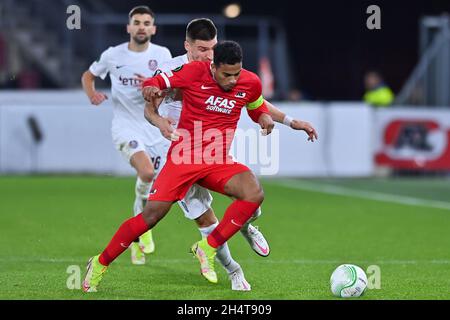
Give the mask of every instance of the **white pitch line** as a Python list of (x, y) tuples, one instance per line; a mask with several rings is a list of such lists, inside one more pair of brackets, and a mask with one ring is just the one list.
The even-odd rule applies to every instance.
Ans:
[[(347, 263), (352, 263), (372, 265), (378, 265), (376, 264), (385, 265), (387, 264), (392, 265), (404, 265), (409, 264), (413, 265), (420, 264), (450, 264), (450, 260), (371, 260), (373, 261), (365, 260), (351, 260)], [(264, 263), (283, 264), (300, 264), (304, 265), (311, 264), (342, 264), (346, 261), (338, 260), (310, 260), (294, 259), (292, 260), (268, 260)]]
[[(353, 263), (377, 265), (377, 264), (384, 265), (388, 264), (391, 265), (403, 265), (430, 264), (445, 265), (450, 264), (450, 260), (443, 259), (441, 260), (369, 260), (360, 260), (356, 259), (351, 261), (347, 263)], [(80, 264), (80, 261), (87, 260), (84, 258), (78, 258), (80, 259), (66, 257), (54, 258), (45, 257), (41, 258), (19, 257), (0, 257), (0, 262), (20, 262), (57, 263)], [(299, 259), (279, 259), (275, 260), (267, 259), (263, 263), (274, 264), (289, 264), (310, 265), (319, 264), (317, 265), (326, 264), (332, 264), (332, 265), (345, 263), (341, 260)], [(166, 264), (193, 264), (192, 259), (188, 258), (186, 259), (153, 259), (147, 266)], [(260, 263), (260, 260), (248, 259), (244, 259), (239, 261), (248, 264), (253, 264)], [(121, 264), (122, 267), (127, 265)]]
[(358, 190), (340, 186), (325, 184), (317, 184), (303, 181), (285, 180), (281, 181), (269, 181), (269, 183), (276, 184), (290, 188), (309, 191), (331, 194), (337, 195), (354, 197), (378, 201), (395, 203), (404, 205), (428, 207), (447, 210), (450, 210), (450, 202), (415, 198), (407, 196), (387, 194), (374, 191)]

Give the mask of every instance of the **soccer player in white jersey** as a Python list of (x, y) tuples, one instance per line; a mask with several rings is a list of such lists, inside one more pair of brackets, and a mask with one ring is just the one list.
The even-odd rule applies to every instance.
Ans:
[[(201, 18), (190, 21), (186, 30), (186, 40), (184, 45), (187, 53), (172, 59), (163, 64), (156, 73), (169, 72), (191, 61), (211, 61), (213, 57), (213, 49), (217, 41), (217, 30), (211, 19)], [(186, 217), (196, 222), (203, 237), (207, 237), (214, 229), (218, 225), (218, 221), (211, 207), (212, 197), (208, 190), (194, 183), (184, 199), (178, 202)], [(148, 102), (145, 109), (146, 118), (161, 130), (162, 135), (169, 139), (173, 139), (173, 128), (177, 127), (182, 107), (181, 98), (181, 92), (171, 91), (167, 95), (155, 113), (156, 108)], [(246, 291), (252, 288), (246, 280), (241, 267), (232, 257), (226, 241), (218, 250), (216, 257), (228, 273), (232, 284), (232, 289)], [(259, 207), (251, 219), (241, 228), (241, 233), (246, 239), (254, 251), (258, 254), (265, 257), (269, 255), (270, 251), (269, 245), (262, 233), (255, 227), (251, 223), (262, 214)], [(315, 130), (309, 123), (291, 118), (266, 101), (268, 107), (274, 120), (285, 124), (296, 130), (303, 130), (307, 132), (310, 141), (317, 137)]]
[[(114, 117), (112, 121), (112, 139), (117, 149), (137, 172), (137, 180), (135, 186), (135, 199), (133, 207), (134, 216), (142, 212), (153, 180), (162, 166), (161, 159), (165, 157), (169, 142), (161, 136), (159, 130), (147, 122), (143, 116), (144, 112), (145, 102), (140, 91), (141, 79), (152, 76), (162, 63), (172, 58), (169, 49), (150, 42), (151, 36), (155, 34), (156, 28), (154, 22), (155, 16), (152, 10), (146, 6), (137, 6), (130, 11), (127, 31), (130, 35), (130, 41), (125, 43), (109, 48), (101, 54), (100, 59), (92, 64), (89, 69), (83, 73), (82, 80), (83, 89), (93, 105), (99, 105), (109, 97), (95, 89), (95, 77), (104, 79), (109, 72), (112, 87), (111, 91), (114, 108)], [(131, 244), (131, 259), (133, 264), (141, 265), (145, 263), (145, 254), (154, 252), (154, 244), (151, 229)]]

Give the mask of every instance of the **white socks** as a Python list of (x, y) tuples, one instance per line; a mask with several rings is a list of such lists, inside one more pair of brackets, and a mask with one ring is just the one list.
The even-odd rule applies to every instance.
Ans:
[(136, 196), (133, 208), (134, 213), (134, 217), (135, 216), (142, 212), (144, 207), (145, 202), (148, 198), (149, 192), (153, 182), (149, 183), (143, 182), (138, 176), (137, 178), (135, 188), (135, 194)]
[[(227, 273), (231, 273), (237, 270), (240, 266), (231, 256), (231, 254), (226, 241), (223, 245), (217, 248), (217, 252), (216, 257), (218, 260), (222, 265), (227, 272)], [(200, 233), (201, 233), (203, 238), (205, 238), (216, 228), (219, 223), (220, 222), (216, 222), (216, 223), (208, 227), (203, 228), (199, 228)]]

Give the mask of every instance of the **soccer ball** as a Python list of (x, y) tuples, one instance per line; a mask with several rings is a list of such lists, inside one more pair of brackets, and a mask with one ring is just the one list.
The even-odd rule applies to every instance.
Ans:
[(351, 297), (357, 297), (361, 296), (364, 292), (367, 286), (367, 277), (364, 271), (359, 267), (355, 265), (349, 264), (344, 264), (337, 267), (332, 274), (330, 280), (331, 290), (334, 295), (338, 297), (346, 298)]

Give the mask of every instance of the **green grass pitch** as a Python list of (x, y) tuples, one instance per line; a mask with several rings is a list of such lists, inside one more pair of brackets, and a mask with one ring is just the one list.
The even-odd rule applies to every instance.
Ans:
[[(200, 276), (198, 262), (188, 252), (190, 245), (199, 239), (200, 235), (194, 223), (184, 218), (180, 209), (176, 205), (154, 230), (156, 249), (154, 254), (147, 256), (147, 265), (132, 267), (128, 250), (112, 264), (96, 294), (85, 294), (80, 290), (68, 288), (68, 284), (77, 285), (77, 270), (81, 270), (82, 281), (87, 258), (102, 251), (122, 221), (130, 216), (134, 193), (134, 178), (76, 176), (39, 176), (35, 177), (0, 177), (0, 299), (265, 299), (335, 299), (329, 289), (329, 278), (335, 267), (342, 263), (355, 263), (365, 270), (373, 264), (380, 268), (380, 289), (369, 289), (361, 299), (450, 299), (450, 181), (442, 179), (404, 179), (284, 180), (268, 179), (263, 182), (266, 197), (261, 218), (256, 222), (270, 243), (272, 252), (268, 258), (258, 257), (239, 233), (229, 243), (233, 256), (241, 265), (252, 288), (252, 292), (233, 292), (223, 269), (217, 264), (219, 284), (210, 284)], [(227, 198), (215, 193), (213, 207), (220, 218), (229, 202)]]

